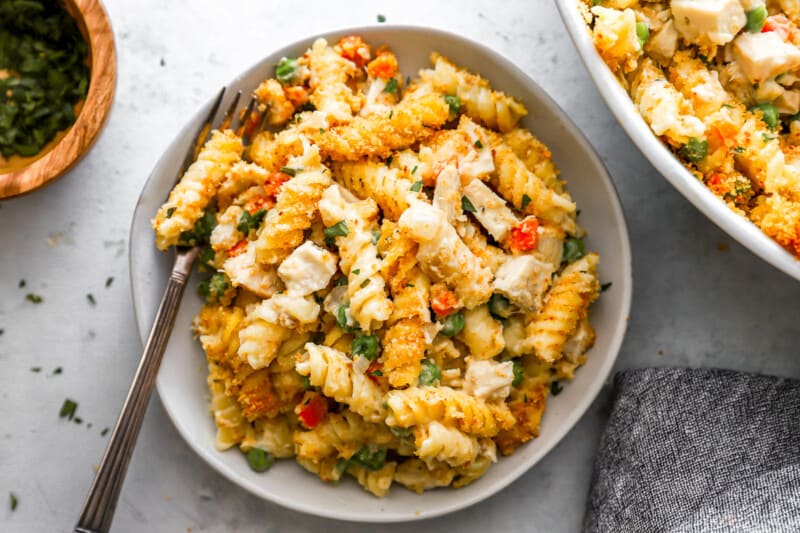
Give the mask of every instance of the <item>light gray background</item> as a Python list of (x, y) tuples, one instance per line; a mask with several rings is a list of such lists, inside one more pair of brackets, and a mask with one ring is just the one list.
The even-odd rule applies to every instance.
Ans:
[[(190, 0), (106, 0), (118, 43), (118, 89), (110, 121), (94, 149), (73, 171), (52, 186), (22, 198), (0, 202), (0, 368), (0, 531), (70, 531), (107, 440), (99, 432), (114, 422), (142, 349), (134, 325), (127, 269), (127, 228), (140, 190), (152, 166), (185, 121), (218, 87), (273, 49), (310, 34), (375, 22), (378, 12), (394, 23), (430, 25), (459, 33), (496, 49), (528, 72), (565, 108), (602, 156), (617, 185), (627, 214), (633, 249), (635, 293), (628, 334), (616, 368), (661, 365), (714, 366), (800, 378), (797, 311), (800, 303), (800, 284), (751, 255), (704, 218), (663, 180), (634, 148), (595, 91), (550, 1), (461, 1), (343, 2), (308, 0), (291, 8), (289, 2)], [(157, 398), (152, 401), (124, 487), (114, 525), (114, 531), (348, 532), (421, 530), (570, 532), (579, 530), (591, 474), (592, 461), (607, 415), (610, 393), (606, 390), (572, 432), (540, 463), (510, 487), (481, 504), (457, 514), (406, 526), (372, 526), (328, 521), (284, 510), (254, 497), (221, 478), (190, 451), (170, 424)], [(58, 419), (58, 413), (65, 396), (78, 401), (82, 425)], [(27, 292), (41, 294), (45, 301), (37, 306), (24, 300)], [(10, 490), (19, 496), (19, 508), (12, 513), (7, 502)], [(92, 293), (98, 304), (90, 306), (85, 294)], [(108, 276), (115, 277), (110, 288), (103, 287)]]

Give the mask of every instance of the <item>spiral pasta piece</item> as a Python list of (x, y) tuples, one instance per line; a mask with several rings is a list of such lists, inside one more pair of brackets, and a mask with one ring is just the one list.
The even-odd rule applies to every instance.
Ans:
[(178, 243), (181, 234), (192, 229), (195, 223), (202, 215), (209, 202), (213, 197), (229, 169), (240, 159), (243, 148), (241, 139), (229, 130), (222, 131), (214, 130), (210, 140), (203, 146), (195, 162), (191, 164), (179, 182), (172, 190), (166, 202), (161, 206), (152, 222), (156, 235), (156, 246), (163, 251)]
[(318, 133), (308, 132), (325, 156), (337, 161), (352, 161), (364, 158), (387, 158), (394, 150), (401, 150), (429, 137), (433, 134), (434, 128), (442, 126), (449, 118), (449, 106), (439, 94), (416, 94), (408, 92), (387, 116), (379, 116), (357, 117), (348, 124), (330, 128)]
[(491, 128), (496, 128), (503, 132), (511, 130), (523, 116), (528, 114), (523, 104), (499, 91), (494, 91), (487, 80), (458, 67), (442, 56), (436, 53), (432, 53), (430, 58), (435, 68), (420, 71), (420, 76), (423, 82), (431, 85), (437, 90), (449, 95), (457, 96), (465, 113), (471, 118), (478, 121)]
[(382, 497), (387, 494), (391, 486), (393, 480), (397, 462), (386, 462), (379, 470), (370, 470), (356, 464), (351, 464), (348, 468), (348, 473), (354, 476), (357, 482), (365, 489), (377, 497)]
[(253, 448), (264, 450), (278, 458), (288, 458), (294, 455), (293, 435), (297, 428), (286, 415), (281, 415), (276, 417), (259, 419), (246, 427), (246, 434), (240, 445), (241, 449), (246, 452)]
[(565, 194), (565, 182), (559, 178), (559, 173), (552, 158), (552, 154), (548, 147), (527, 129), (523, 128), (515, 128), (502, 135), (502, 139), (533, 174), (537, 176), (548, 188), (559, 194)]
[(448, 427), (437, 421), (434, 421), (414, 427), (415, 443), (416, 449), (414, 454), (424, 460), (434, 460), (444, 462), (452, 466), (459, 466), (473, 461), (478, 455), (480, 448), (477, 438), (469, 436), (454, 428)]
[(387, 329), (383, 339), (383, 370), (391, 385), (397, 388), (413, 385), (417, 383), (421, 367), (421, 362), (425, 355), (426, 345), (424, 332), (422, 327), (423, 323), (421, 319), (417, 317), (401, 319)]
[(371, 161), (362, 161), (358, 162), (347, 162), (335, 164), (333, 167), (336, 178), (340, 183), (361, 198), (373, 198), (385, 216), (395, 221), (409, 205), (409, 196), (416, 198), (417, 194), (410, 190), (413, 184), (412, 180), (408, 178), (402, 170), (388, 167), (384, 164)]
[(261, 228), (255, 246), (255, 251), (258, 261), (265, 264), (277, 264), (287, 257), (303, 240), (305, 230), (310, 227), (322, 193), (331, 183), (330, 173), (319, 161), (316, 148), (307, 148), (312, 154), (289, 162), (303, 168), (292, 178), (283, 184), (274, 208), (268, 211)]
[(426, 463), (419, 459), (415, 458), (411, 458), (400, 463), (395, 471), (394, 481), (419, 494), (426, 490), (438, 487), (450, 486), (456, 474), (455, 470), (445, 463), (439, 463), (429, 467)]
[(317, 460), (333, 455), (348, 459), (367, 443), (382, 446), (395, 444), (396, 438), (384, 424), (378, 424), (367, 422), (359, 415), (349, 410), (342, 413), (330, 413), (324, 420), (309, 431), (298, 431), (294, 436), (294, 444), (297, 455)]
[(383, 394), (380, 388), (365, 375), (357, 372), (353, 368), (352, 361), (343, 353), (332, 348), (311, 343), (306, 343), (305, 351), (298, 355), (296, 369), (299, 374), (309, 377), (310, 384), (320, 388), (323, 394), (349, 406), (352, 411), (359, 414), (369, 422), (381, 422), (385, 418), (386, 412), (382, 404), (383, 400)]
[(564, 345), (575, 332), (580, 322), (588, 313), (589, 306), (599, 295), (599, 285), (596, 269), (598, 258), (597, 254), (590, 254), (570, 264), (554, 281), (541, 310), (527, 328), (527, 334), (538, 357), (546, 362), (553, 362), (562, 356)]
[(356, 74), (356, 67), (354, 63), (344, 58), (328, 45), (327, 40), (319, 38), (314, 42), (308, 55), (302, 60), (306, 61), (310, 72), (309, 85), (311, 92), (308, 100), (331, 122), (348, 122), (361, 106), (361, 98), (353, 93), (346, 82)]
[(524, 162), (515, 154), (513, 150), (502, 142), (493, 144), (496, 172), (490, 182), (501, 196), (525, 213), (534, 215), (540, 220), (563, 228), (567, 233), (576, 234), (579, 230), (575, 220), (576, 206), (571, 200), (548, 188), (543, 181), (527, 168)]
[(247, 424), (246, 420), (236, 399), (225, 392), (224, 378), (220, 374), (221, 369), (216, 363), (209, 361), (209, 372), (207, 380), (211, 398), (210, 407), (217, 430), (215, 441), (215, 445), (218, 450), (222, 451), (240, 443), (245, 436)]
[(346, 230), (344, 234), (336, 237), (340, 258), (340, 267), (348, 277), (349, 312), (363, 330), (368, 331), (379, 328), (390, 316), (393, 304), (386, 294), (384, 278), (380, 275), (381, 263), (377, 256), (377, 247), (374, 241), (375, 220), (378, 214), (376, 203), (372, 199), (350, 202), (339, 185), (331, 185), (323, 194), (319, 204), (319, 209), (324, 223), (328, 226), (344, 223)]
[(385, 397), (390, 411), (386, 421), (389, 426), (407, 427), (437, 421), (453, 426), (470, 435), (492, 436), (502, 429), (507, 429), (515, 422), (505, 404), (491, 404), (449, 387), (441, 386), (439, 387), (413, 387), (402, 390), (390, 390)]

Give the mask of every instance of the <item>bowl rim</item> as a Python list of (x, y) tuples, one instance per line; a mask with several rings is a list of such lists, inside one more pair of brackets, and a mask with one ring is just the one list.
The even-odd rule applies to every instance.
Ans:
[[(347, 514), (337, 510), (323, 509), (268, 492), (256, 484), (239, 476), (219, 459), (220, 452), (203, 447), (191, 437), (178, 416), (163, 398), (165, 385), (158, 374), (157, 389), (165, 411), (180, 435), (193, 451), (228, 480), (254, 495), (286, 508), (312, 515), (350, 522), (373, 523), (389, 523), (408, 522), (440, 516), (460, 510), (477, 503), (495, 494), (517, 480), (553, 449), (584, 415), (603, 387), (617, 359), (627, 328), (627, 319), (630, 314), (633, 286), (631, 249), (627, 223), (618, 192), (602, 160), (568, 115), (550, 96), (545, 90), (511, 61), (489, 47), (457, 34), (428, 26), (401, 24), (372, 24), (363, 26), (338, 28), (299, 39), (269, 52), (230, 81), (229, 85), (237, 84), (263, 63), (265, 58), (285, 50), (307, 47), (317, 38), (334, 39), (343, 35), (386, 30), (414, 33), (420, 32), (457, 40), (486, 54), (502, 67), (524, 80), (530, 91), (534, 93), (561, 117), (567, 134), (582, 150), (599, 171), (597, 176), (609, 191), (610, 211), (619, 225), (616, 230), (622, 236), (620, 286), (615, 288), (621, 290), (619, 315), (625, 318), (609, 332), (610, 340), (608, 355), (590, 385), (583, 393), (569, 414), (552, 433), (552, 443), (542, 447), (541, 454), (520, 462), (508, 475), (469, 498), (453, 498), (450, 503), (434, 510), (414, 515), (386, 512), (379, 515), (366, 516)], [(209, 99), (187, 122), (163, 153), (143, 186), (134, 211), (129, 236), (129, 270), (131, 278), (131, 290), (137, 329), (143, 344), (147, 341), (149, 324), (143, 323), (142, 304), (135, 289), (134, 252), (133, 248), (135, 225), (143, 200), (173, 144), (188, 135), (191, 124), (209, 109), (213, 99)]]
[(800, 258), (794, 256), (775, 241), (748, 219), (734, 212), (699, 180), (692, 175), (675, 156), (655, 135), (636, 109), (631, 98), (596, 51), (586, 24), (577, 8), (577, 0), (555, 0), (556, 6), (571, 38), (596, 87), (618, 122), (631, 140), (650, 163), (658, 170), (661, 175), (702, 213), (715, 224), (751, 252), (787, 275), (800, 281)]
[[(76, 164), (88, 151), (97, 139), (107, 121), (116, 88), (116, 52), (113, 32), (109, 18), (100, 0), (66, 0), (79, 12), (80, 18), (72, 15), (79, 27), (85, 28), (91, 62), (89, 88), (81, 110), (73, 124), (68, 128), (66, 134), (46, 153), (21, 169), (0, 174), (0, 199), (6, 199), (26, 194), (53, 182)], [(69, 11), (68, 5), (63, 7)]]

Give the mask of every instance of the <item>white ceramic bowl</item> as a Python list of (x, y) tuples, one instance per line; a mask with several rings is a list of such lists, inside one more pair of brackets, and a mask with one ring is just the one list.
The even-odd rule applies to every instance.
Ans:
[[(585, 365), (559, 396), (550, 400), (541, 428), (541, 436), (492, 466), (484, 477), (463, 489), (439, 489), (420, 496), (397, 485), (385, 499), (376, 499), (348, 479), (337, 486), (325, 484), (292, 461), (281, 461), (265, 474), (251, 472), (243, 455), (237, 450), (220, 453), (214, 449), (214, 427), (207, 406), (206, 366), (202, 350), (190, 331), (191, 320), (201, 306), (193, 278), (185, 296), (158, 378), (157, 388), (168, 414), (187, 443), (214, 468), (235, 483), (258, 496), (296, 510), (337, 519), (380, 522), (417, 520), (455, 511), (486, 498), (515, 480), (545, 455), (576, 423), (600, 390), (616, 358), (626, 327), (632, 290), (631, 261), (627, 229), (617, 194), (599, 158), (562, 110), (539, 87), (510, 62), (485, 47), (455, 35), (431, 29), (385, 25), (334, 32), (323, 36), (334, 42), (344, 35), (357, 33), (373, 44), (388, 44), (398, 56), (403, 73), (413, 75), (428, 63), (429, 51), (437, 50), (461, 65), (486, 76), (496, 87), (522, 99), (531, 113), (523, 122), (550, 147), (581, 211), (580, 221), (588, 230), (587, 248), (601, 253), (600, 280), (614, 284), (593, 307), (592, 320), (597, 332), (597, 341)], [(148, 179), (134, 214), (130, 238), (130, 269), (137, 324), (144, 343), (171, 268), (172, 255), (157, 252), (149, 221), (170, 190), (176, 171), (194, 132), (211, 103), (202, 108), (167, 149)], [(267, 75), (282, 56), (298, 56), (315, 40), (311, 37), (270, 54), (229, 84), (229, 88), (250, 91)]]
[(662, 142), (657, 138), (638, 112), (625, 89), (621, 86), (595, 49), (587, 26), (576, 7), (579, 0), (556, 0), (556, 5), (574, 44), (602, 96), (625, 131), (648, 160), (682, 195), (711, 220), (745, 247), (775, 267), (800, 281), (800, 261), (765, 234), (755, 225), (732, 211), (700, 181), (691, 174)]

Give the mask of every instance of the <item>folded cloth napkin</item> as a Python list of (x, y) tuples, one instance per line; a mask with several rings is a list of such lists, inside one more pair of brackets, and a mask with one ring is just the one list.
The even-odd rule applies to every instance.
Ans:
[(662, 532), (800, 532), (800, 381), (723, 370), (652, 368), (619, 372), (614, 381), (616, 393), (610, 418), (596, 459), (584, 527), (589, 533)]

